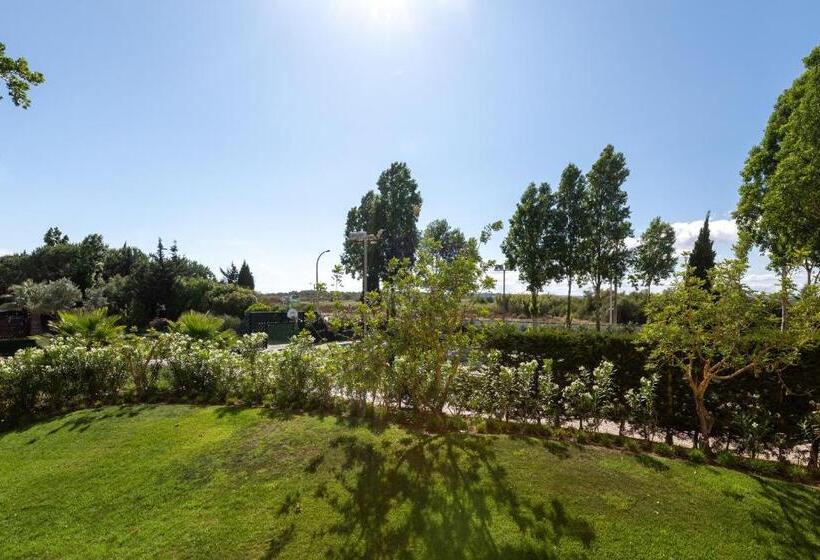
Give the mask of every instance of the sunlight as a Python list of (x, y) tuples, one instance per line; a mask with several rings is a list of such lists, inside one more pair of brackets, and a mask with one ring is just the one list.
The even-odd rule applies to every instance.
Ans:
[(409, 0), (351, 0), (337, 3), (337, 7), (347, 21), (372, 28), (392, 31), (413, 29), (415, 21), (415, 16), (418, 10), (418, 4), (414, 5), (412, 10)]

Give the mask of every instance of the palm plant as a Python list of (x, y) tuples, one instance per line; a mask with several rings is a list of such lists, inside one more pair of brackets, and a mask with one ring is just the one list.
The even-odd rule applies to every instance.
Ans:
[(208, 340), (217, 342), (228, 345), (235, 340), (235, 336), (233, 332), (225, 329), (225, 323), (223, 319), (213, 316), (208, 313), (203, 313), (195, 311), (187, 311), (180, 316), (177, 321), (171, 323), (170, 326), (171, 331), (186, 335), (197, 340)]
[(9, 287), (9, 291), (12, 301), (2, 306), (6, 308), (18, 308), (27, 310), (30, 314), (32, 335), (42, 334), (42, 326), (41, 319), (42, 315), (72, 308), (76, 303), (82, 299), (82, 293), (76, 285), (65, 277), (54, 281), (37, 283), (29, 279), (21, 283)]
[(110, 345), (123, 337), (125, 327), (118, 324), (120, 320), (120, 315), (109, 315), (106, 306), (92, 310), (62, 311), (58, 313), (60, 321), (52, 324), (52, 329), (56, 335), (76, 338), (82, 341), (87, 347)]

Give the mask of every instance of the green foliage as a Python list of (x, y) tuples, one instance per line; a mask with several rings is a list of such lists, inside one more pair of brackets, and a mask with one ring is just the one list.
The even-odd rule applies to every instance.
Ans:
[(688, 265), (689, 270), (702, 282), (705, 289), (710, 289), (711, 282), (709, 272), (714, 268), (716, 255), (710, 235), (709, 222), (709, 212), (707, 215), (697, 237), (692, 251), (689, 256)]
[(263, 302), (255, 302), (247, 307), (245, 311), (246, 313), (255, 312), (273, 312), (274, 308), (268, 304)]
[(30, 326), (32, 335), (39, 335), (42, 331), (42, 315), (52, 314), (58, 311), (72, 308), (81, 300), (82, 294), (79, 288), (65, 277), (57, 280), (37, 283), (30, 280), (26, 280), (19, 284), (10, 286), (9, 291), (12, 302), (3, 306), (16, 307), (28, 311), (30, 315)]
[(239, 271), (237, 278), (237, 285), (241, 287), (245, 288), (249, 290), (254, 290), (255, 286), (254, 278), (249, 266), (244, 259)]
[(16, 59), (11, 58), (5, 54), (6, 48), (4, 44), (0, 42), (0, 78), (5, 84), (12, 103), (16, 106), (26, 109), (30, 107), (30, 99), (28, 94), (30, 87), (42, 84), (45, 80), (42, 73), (31, 70), (26, 59), (21, 57)]
[(820, 182), (820, 110), (820, 47), (815, 47), (804, 60), (805, 70), (777, 99), (760, 143), (751, 149), (741, 174), (743, 182), (739, 190), (740, 199), (734, 215), (740, 232), (769, 255), (772, 267), (786, 278), (796, 266), (802, 266), (805, 270), (808, 284), (817, 282), (820, 263), (820, 223), (817, 210), (820, 204), (817, 186)]
[(230, 265), (227, 269), (220, 268), (220, 273), (222, 276), (222, 282), (229, 284), (236, 284), (238, 280), (239, 274), (239, 270), (232, 261)]
[(629, 253), (625, 244), (627, 238), (632, 232), (627, 195), (622, 187), (630, 173), (623, 154), (615, 151), (613, 145), (606, 145), (587, 175), (588, 188), (586, 194), (585, 207), (590, 226), (584, 249), (588, 264), (588, 272), (595, 299), (595, 309), (596, 329), (600, 331), (601, 298), (601, 287), (606, 280), (618, 286), (625, 274), (629, 259)]
[(120, 340), (124, 333), (125, 327), (118, 324), (121, 318), (117, 315), (109, 315), (107, 308), (103, 307), (93, 310), (59, 311), (59, 321), (51, 324), (51, 329), (55, 335), (74, 338), (88, 347), (109, 345)]
[(613, 403), (613, 376), (615, 372), (614, 365), (610, 362), (604, 361), (591, 371), (583, 367), (570, 375), (568, 385), (561, 391), (562, 403), (567, 416), (578, 420), (579, 428), (591, 431), (597, 430), (610, 411)]
[(446, 219), (437, 219), (429, 223), (426, 227), (422, 235), (422, 242), (433, 243), (432, 251), (444, 260), (451, 261), (457, 257), (459, 253), (466, 248), (466, 240), (464, 235), (459, 228), (451, 228)]
[(696, 464), (705, 464), (707, 461), (707, 457), (705, 453), (700, 449), (696, 449), (689, 450), (688, 457), (690, 461)]
[(675, 450), (672, 446), (665, 443), (656, 443), (653, 447), (655, 453), (664, 457), (670, 458), (675, 456)]
[(657, 425), (656, 395), (658, 386), (659, 378), (658, 374), (655, 373), (649, 376), (641, 378), (638, 387), (629, 389), (625, 394), (625, 401), (629, 411), (628, 417), (631, 425), (640, 432), (644, 440), (649, 441), (655, 433)]
[(382, 172), (377, 182), (377, 190), (368, 192), (362, 197), (360, 205), (352, 208), (348, 212), (344, 234), (344, 249), (341, 259), (347, 273), (363, 275), (363, 243), (349, 240), (348, 235), (354, 231), (364, 231), (373, 235), (382, 230), (382, 236), (376, 244), (367, 244), (368, 256), (368, 291), (378, 290), (380, 281), (388, 279), (390, 272), (390, 263), (392, 259), (413, 261), (419, 239), (417, 223), (422, 201), (417, 185), (406, 163), (394, 162), (389, 168)]
[(234, 341), (234, 333), (225, 329), (225, 323), (223, 319), (209, 314), (195, 311), (186, 311), (175, 321), (171, 323), (170, 327), (171, 331), (185, 335), (195, 340), (203, 340), (217, 342), (224, 346), (230, 346)]
[(674, 230), (670, 224), (657, 217), (652, 219), (646, 230), (642, 233), (639, 245), (634, 252), (632, 282), (636, 288), (640, 286), (646, 287), (647, 293), (651, 293), (651, 286), (667, 279), (673, 274), (676, 262), (674, 245), (676, 240)]
[[(776, 319), (768, 311), (764, 298), (748, 289), (742, 282), (747, 266), (743, 260), (722, 262), (710, 272), (711, 292), (704, 290), (702, 281), (696, 275), (684, 273), (670, 289), (650, 303), (648, 322), (640, 332), (638, 339), (650, 349), (650, 365), (660, 372), (667, 368), (673, 368), (691, 390), (704, 447), (708, 451), (710, 434), (714, 425), (714, 415), (708, 410), (706, 396), (712, 383), (727, 382), (745, 374), (779, 374), (799, 357), (800, 350), (813, 340), (817, 322), (798, 319), (789, 331), (779, 332)], [(804, 308), (815, 314), (815, 304)]]
[(531, 293), (533, 318), (537, 311), (538, 294), (548, 282), (561, 276), (561, 271), (557, 262), (563, 242), (558, 228), (558, 214), (549, 184), (543, 183), (539, 186), (531, 182), (524, 192), (509, 223), (509, 231), (501, 246), (507, 266), (518, 271), (519, 279), (527, 285), (527, 290)]
[(585, 202), (588, 196), (586, 178), (578, 167), (570, 163), (562, 172), (558, 189), (555, 194), (557, 217), (556, 223), (559, 234), (559, 248), (557, 262), (560, 269), (560, 276), (567, 279), (568, 285), (566, 308), (566, 325), (571, 327), (572, 319), (572, 304), (571, 300), (573, 280), (580, 285), (588, 268), (588, 256), (584, 250), (584, 243), (590, 234), (590, 226), (589, 217), (586, 211)]

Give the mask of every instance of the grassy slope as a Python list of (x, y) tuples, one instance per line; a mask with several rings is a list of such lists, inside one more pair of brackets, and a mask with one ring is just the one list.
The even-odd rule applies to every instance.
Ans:
[(174, 406), (108, 408), (78, 412), (16, 432), (0, 435), (0, 558), (186, 557), (377, 558), (671, 558), (820, 558), (820, 491), (721, 469), (647, 457), (636, 457), (598, 448), (569, 448), (535, 439), (458, 434), (429, 435), (392, 427), (356, 426), (340, 418), (297, 415), (287, 419), (267, 417), (263, 411)]

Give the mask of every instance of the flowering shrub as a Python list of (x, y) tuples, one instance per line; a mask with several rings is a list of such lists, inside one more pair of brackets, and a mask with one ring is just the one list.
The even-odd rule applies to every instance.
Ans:
[(641, 435), (645, 440), (649, 440), (655, 433), (657, 425), (657, 416), (655, 404), (655, 396), (659, 379), (658, 373), (655, 373), (650, 376), (641, 378), (637, 389), (629, 389), (625, 394), (625, 400), (627, 404), (628, 411), (628, 416), (633, 428), (637, 429)]
[(586, 421), (586, 430), (596, 431), (607, 416), (611, 403), (613, 390), (612, 380), (615, 369), (611, 362), (603, 361), (591, 372), (585, 368), (581, 368), (571, 377), (571, 381), (562, 393), (564, 407), (568, 416), (579, 420), (579, 428), (583, 429)]

